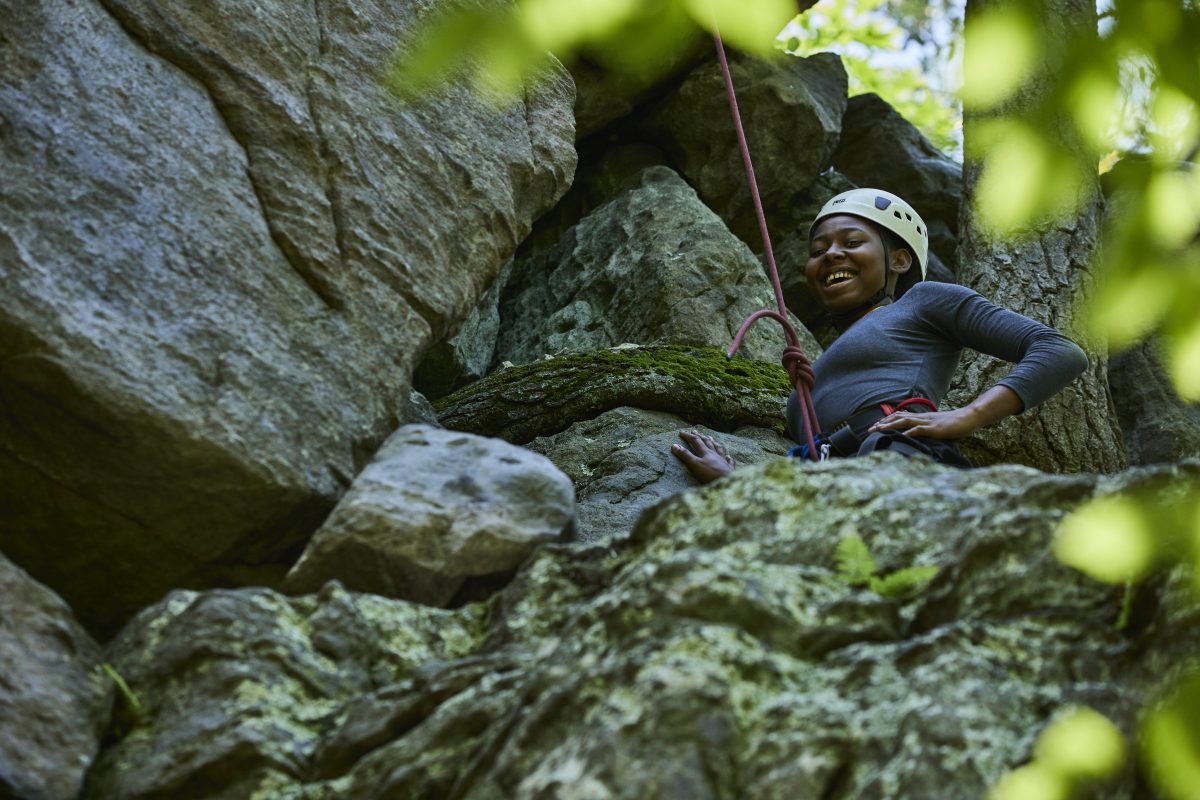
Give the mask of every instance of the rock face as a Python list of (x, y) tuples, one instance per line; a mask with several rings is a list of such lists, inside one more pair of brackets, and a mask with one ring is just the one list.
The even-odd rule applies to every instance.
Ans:
[[(203, 786), (208, 796), (314, 798), (587, 796), (612, 798), (857, 796), (954, 798), (981, 796), (1004, 772), (1027, 759), (1038, 730), (1065, 704), (1085, 702), (1129, 729), (1146, 683), (1167, 673), (1176, 657), (1200, 645), (1200, 628), (1134, 625), (1119, 632), (1120, 592), (1064, 567), (1049, 553), (1054, 527), (1063, 514), (1095, 494), (1138, 485), (1196, 487), (1200, 465), (1130, 472), (1117, 481), (1091, 475), (1053, 476), (1013, 465), (966, 472), (883, 455), (811, 466), (783, 460), (744, 469), (702, 491), (680, 494), (645, 513), (630, 539), (599, 547), (554, 545), (538, 551), (511, 585), (484, 607), (475, 603), (448, 613), (326, 588), (321, 596), (286, 600), (263, 589), (175, 594), (131, 623), (109, 653), (148, 711), (103, 757), (90, 782), (92, 798), (168, 796), (174, 788)], [(839, 540), (858, 537), (879, 575), (926, 566), (928, 577), (888, 591), (863, 589), (837, 561)], [(1111, 792), (1127, 797), (1135, 779), (1128, 772)]]
[(943, 262), (954, 263), (959, 213), (963, 191), (962, 166), (936, 148), (923, 134), (877, 95), (869, 92), (849, 99), (842, 125), (842, 135), (832, 159), (836, 169), (860, 186), (879, 188), (900, 195), (913, 206), (927, 224), (930, 236), (930, 248)]
[[(763, 203), (770, 217), (780, 214), (787, 218), (793, 196), (802, 191), (829, 166), (837, 144), (847, 101), (847, 76), (838, 56), (825, 53), (802, 59), (789, 57), (772, 63), (731, 56), (730, 68)], [(654, 109), (645, 122), (648, 135), (665, 150), (705, 203), (726, 221), (732, 231), (758, 252), (761, 242), (719, 66), (714, 60), (694, 69), (675, 92)]]
[[(354, 595), (331, 583), (319, 595), (290, 599), (266, 590), (175, 592), (135, 620), (109, 647), (109, 656), (139, 698), (140, 716), (123, 706), (118, 717), (125, 731), (116, 745), (105, 752), (90, 775), (87, 796), (93, 800), (163, 796), (221, 796), (233, 798), (285, 797), (317, 753), (321, 731), (336, 712), (349, 712), (355, 701), (382, 687), (402, 685), (407, 679), (423, 685), (419, 667), (460, 658), (477, 649), (483, 623), (478, 605), (452, 612), (366, 595)], [(369, 736), (357, 718), (342, 718), (342, 725)], [(333, 759), (338, 746), (332, 741), (320, 751), (326, 760)], [(373, 733), (389, 736), (386, 725)]]
[(1200, 406), (1183, 402), (1174, 390), (1168, 377), (1164, 373), (1156, 340), (1148, 339), (1140, 344), (1112, 357), (1109, 362), (1109, 383), (1130, 462), (1139, 465), (1170, 462), (1186, 458), (1200, 458)]
[(569, 476), (577, 489), (576, 537), (583, 542), (604, 542), (629, 535), (641, 513), (662, 500), (697, 485), (680, 461), (668, 451), (671, 445), (679, 442), (679, 431), (690, 429), (715, 436), (739, 467), (785, 456), (794, 443), (774, 431), (748, 426), (727, 434), (693, 425), (678, 415), (621, 407), (577, 423), (561, 433), (535, 439), (527, 445), (529, 449), (545, 455)]
[(421, 425), (407, 425), (392, 435), (360, 474), (285, 579), (285, 587), (296, 593), (314, 591), (330, 580), (337, 580), (352, 590), (440, 605), (450, 602), (467, 577), (513, 572), (536, 546), (562, 537), (574, 516), (574, 489), (570, 480), (543, 456), (498, 440)]
[(564, 191), (574, 168), (572, 86), (564, 70), (553, 73), (514, 108), (497, 109), (453, 88), (440, 102), (405, 107), (389, 97), (376, 78), (420, 4), (356, 2), (295, 7), (230, 0), (215, 4), (2, 1), (0, 108), (4, 141), (0, 198), (0, 272), (7, 296), (0, 315), (0, 482), (6, 486), (0, 547), (38, 578), (56, 588), (94, 631), (108, 631), (173, 586), (273, 580), (282, 557), (310, 532), (401, 414), (414, 355), (465, 315), (538, 216)]
[(102, 734), (108, 724), (113, 694), (111, 681), (100, 671), (101, 649), (83, 629), (61, 599), (0, 554), (0, 797), (43, 800), (73, 800), (79, 796), (87, 769), (98, 752)]
[[(678, 175), (664, 167), (651, 167), (643, 172), (639, 181), (594, 211), (562, 236), (555, 246), (516, 263), (501, 306), (501, 323), (496, 360), (527, 364), (547, 354), (588, 351), (628, 343), (647, 345), (673, 342), (728, 347), (742, 321), (757, 309), (775, 306), (770, 283), (750, 250), (733, 236)], [(775, 361), (782, 351), (782, 334), (763, 325), (754, 328), (743, 342), (743, 355)]]

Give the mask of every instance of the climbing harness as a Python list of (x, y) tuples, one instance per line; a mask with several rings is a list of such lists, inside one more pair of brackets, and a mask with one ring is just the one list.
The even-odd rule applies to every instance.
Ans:
[(811, 395), (814, 379), (811, 362), (801, 348), (799, 338), (789, 321), (763, 208), (742, 123), (726, 54), (719, 31), (714, 27), (714, 40), (730, 106), (735, 130), (747, 175), (778, 310), (762, 309), (753, 313), (742, 323), (725, 357), (732, 359), (741, 345), (744, 335), (757, 320), (765, 317), (776, 320), (784, 329), (786, 344), (782, 357), (783, 366), (787, 371), (797, 392), (803, 424), (803, 437), (811, 460), (819, 460), (818, 449), (814, 437), (817, 418)]

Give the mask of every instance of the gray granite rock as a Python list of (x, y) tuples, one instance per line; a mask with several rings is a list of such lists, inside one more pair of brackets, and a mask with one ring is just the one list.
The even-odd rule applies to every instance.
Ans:
[(842, 125), (842, 135), (832, 159), (835, 168), (860, 186), (883, 189), (901, 196), (914, 207), (929, 227), (930, 247), (944, 263), (955, 264), (959, 210), (963, 193), (962, 165), (940, 151), (914, 126), (877, 95), (869, 93), (850, 98)]
[[(436, 797), (782, 798), (834, 796), (961, 798), (982, 796), (1006, 771), (1028, 760), (1036, 736), (1063, 705), (1086, 703), (1130, 731), (1146, 691), (1200, 646), (1194, 614), (1162, 613), (1152, 590), (1142, 620), (1118, 631), (1122, 592), (1061, 565), (1050, 552), (1056, 525), (1067, 513), (1095, 495), (1121, 489), (1196, 490), (1200, 464), (1130, 471), (1117, 476), (1050, 475), (1015, 465), (966, 471), (880, 453), (870, 458), (812, 464), (783, 460), (746, 467), (701, 490), (681, 493), (645, 511), (631, 536), (598, 546), (549, 545), (537, 551), (508, 586), (488, 603), (445, 612), (326, 588), (321, 596), (286, 600), (262, 589), (175, 594), (131, 623), (109, 652), (148, 710), (138, 725), (103, 755), (93, 775), (93, 797), (166, 796), (181, 786), (203, 786), (209, 796), (339, 800)], [(912, 567), (928, 567), (928, 577), (899, 593), (861, 587), (838, 568), (839, 541), (858, 536), (881, 577)], [(1104, 796), (1133, 796), (1139, 779), (1133, 769), (1120, 774)]]
[(101, 670), (101, 648), (84, 630), (61, 599), (0, 554), (0, 797), (22, 800), (75, 800), (81, 792), (87, 771), (97, 753), (112, 709), (113, 683)]
[(621, 407), (575, 424), (562, 433), (532, 440), (526, 447), (547, 457), (571, 478), (576, 488), (577, 519), (576, 537), (583, 542), (604, 542), (629, 535), (642, 511), (663, 500), (698, 484), (682, 464), (670, 451), (671, 445), (679, 442), (679, 431), (692, 429), (719, 439), (738, 467), (785, 456), (794, 443), (770, 429), (743, 427), (729, 434), (690, 424), (678, 415)]
[(414, 356), (463, 318), (539, 215), (566, 189), (574, 168), (572, 84), (559, 67), (511, 108), (496, 108), (455, 87), (423, 104), (403, 105), (380, 85), (380, 70), (423, 4), (373, 2), (293, 4), (228, 0), (213, 4), (1, 0), (0, 93), (0, 275), (6, 290), (0, 321), (0, 483), (5, 484), (0, 545), (13, 560), (59, 592), (94, 631), (108, 632), (173, 586), (275, 581), (284, 558), (314, 529), (365, 460), (401, 416)]
[[(838, 56), (824, 52), (808, 58), (781, 57), (778, 61), (766, 62), (733, 55), (730, 59), (731, 73), (764, 207), (772, 224), (775, 232), (787, 227), (794, 196), (805, 189), (829, 166), (840, 134), (847, 101), (847, 76)], [(759, 253), (761, 240), (721, 73), (715, 60), (695, 68), (674, 93), (657, 105), (645, 122), (646, 133), (666, 150), (681, 173), (737, 236)]]
[[(577, 89), (575, 108), (577, 139), (584, 139), (629, 116), (640, 106), (662, 92), (712, 50), (711, 38), (690, 24), (671, 30), (673, 20), (661, 17), (678, 16), (678, 7), (670, 4), (647, 4), (639, 10), (646, 17), (633, 23), (647, 40), (648, 34), (657, 30), (663, 33), (657, 42), (647, 42), (635, 51), (615, 46), (579, 59), (569, 67)], [(631, 59), (642, 63), (629, 64)]]
[(421, 666), (455, 659), (477, 648), (484, 630), (480, 606), (453, 612), (346, 591), (334, 582), (315, 595), (291, 599), (264, 589), (175, 592), (135, 618), (107, 648), (107, 655), (137, 697), (142, 712), (120, 711), (121, 734), (99, 759), (89, 777), (87, 797), (93, 800), (148, 797), (293, 797), (321, 744), (323, 730), (338, 722), (357, 699), (379, 689), (419, 678)]
[(1125, 446), (1131, 463), (1139, 465), (1177, 461), (1186, 458), (1200, 458), (1200, 405), (1187, 403), (1180, 399), (1163, 369), (1158, 339), (1150, 338), (1110, 358), (1108, 378), (1112, 398), (1124, 436)]
[(332, 579), (351, 589), (441, 606), (451, 600), (467, 578), (514, 571), (537, 545), (562, 538), (574, 518), (574, 492), (570, 479), (544, 457), (503, 441), (421, 425), (407, 425), (393, 434), (359, 475), (283, 582), (289, 592), (313, 592)]
[[(770, 283), (751, 251), (731, 233), (677, 174), (664, 167), (651, 167), (634, 183), (588, 215), (548, 250), (537, 251), (517, 261), (501, 304), (501, 326), (495, 359), (526, 364), (549, 354), (589, 351), (625, 343), (644, 345), (672, 342), (728, 347), (741, 322), (756, 309), (775, 306)], [(751, 330), (740, 351), (748, 357), (774, 361), (782, 351), (782, 335), (775, 323), (765, 322)]]

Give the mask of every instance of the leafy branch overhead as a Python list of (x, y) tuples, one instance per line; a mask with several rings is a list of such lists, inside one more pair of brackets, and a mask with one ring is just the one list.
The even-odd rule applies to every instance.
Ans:
[(390, 70), (389, 82), (394, 91), (406, 97), (416, 97), (466, 73), (480, 93), (502, 100), (518, 95), (526, 83), (546, 66), (548, 53), (569, 64), (583, 56), (618, 72), (651, 80), (692, 46), (697, 35), (718, 30), (731, 46), (762, 57), (776, 56), (775, 37), (794, 16), (815, 4), (814, 0), (658, 0), (521, 0), (511, 5), (492, 3), (468, 6), (461, 3), (442, 11), (434, 11), (402, 42)]

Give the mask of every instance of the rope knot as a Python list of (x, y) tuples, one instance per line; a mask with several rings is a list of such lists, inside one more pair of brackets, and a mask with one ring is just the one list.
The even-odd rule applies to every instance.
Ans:
[(799, 346), (792, 345), (784, 348), (781, 361), (798, 390), (802, 385), (810, 393), (815, 383), (813, 368), (811, 362)]

